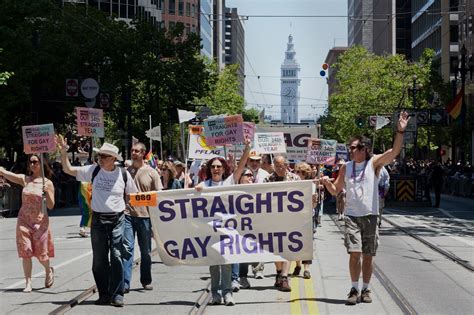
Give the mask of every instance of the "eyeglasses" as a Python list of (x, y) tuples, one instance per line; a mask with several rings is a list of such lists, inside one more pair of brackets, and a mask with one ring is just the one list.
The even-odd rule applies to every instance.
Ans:
[(253, 177), (253, 174), (251, 173), (245, 173), (247, 174), (243, 174), (242, 176), (249, 177)]
[(102, 154), (97, 154), (97, 157), (103, 159), (105, 159), (111, 157), (113, 156)]
[(40, 161), (38, 160), (30, 160), (29, 163), (34, 165), (38, 165)]
[(218, 169), (222, 168), (222, 165), (211, 165), (212, 170), (213, 168)]

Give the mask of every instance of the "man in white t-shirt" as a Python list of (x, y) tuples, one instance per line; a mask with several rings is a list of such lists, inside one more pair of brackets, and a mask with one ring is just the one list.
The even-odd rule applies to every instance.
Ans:
[[(378, 194), (379, 174), (384, 165), (388, 164), (400, 153), (403, 142), (403, 135), (409, 119), (408, 113), (402, 112), (399, 119), (395, 138), (392, 149), (387, 150), (383, 154), (370, 156), (370, 139), (363, 137), (353, 137), (350, 141), (349, 151), (352, 160), (341, 166), (339, 177), (332, 183), (326, 175), (322, 180), (324, 185), (332, 195), (336, 195), (345, 188), (346, 192), (345, 244), (350, 257), (349, 266), (352, 286), (345, 304), (354, 305), (359, 301), (366, 303), (371, 303), (370, 291), (368, 288), (373, 269), (373, 256), (375, 256), (378, 243)], [(362, 269), (363, 284), (361, 294), (359, 298), (359, 278)]]
[(122, 259), (124, 224), (124, 211), (126, 207), (125, 198), (126, 194), (138, 192), (137, 188), (129, 172), (122, 168), (116, 166), (114, 162), (122, 160), (117, 147), (105, 142), (100, 149), (94, 149), (97, 153), (98, 165), (93, 165), (78, 167), (71, 166), (67, 154), (68, 147), (66, 140), (61, 136), (56, 136), (56, 142), (61, 151), (61, 159), (63, 166), (63, 171), (71, 176), (75, 176), (78, 181), (92, 182), (92, 200), (91, 205), (93, 212), (91, 227), (91, 240), (93, 255), (93, 263), (92, 270), (100, 298), (94, 304), (101, 305), (111, 304), (119, 307), (123, 306), (124, 277)]

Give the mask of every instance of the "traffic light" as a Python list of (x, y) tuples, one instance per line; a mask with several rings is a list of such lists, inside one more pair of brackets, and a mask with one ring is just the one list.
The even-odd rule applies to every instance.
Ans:
[(364, 126), (364, 118), (360, 116), (355, 119), (355, 123), (358, 128), (363, 128)]
[(329, 67), (330, 66), (326, 63), (325, 63), (321, 65), (322, 70), (320, 72), (320, 76), (323, 77), (327, 76), (326, 75), (326, 72)]

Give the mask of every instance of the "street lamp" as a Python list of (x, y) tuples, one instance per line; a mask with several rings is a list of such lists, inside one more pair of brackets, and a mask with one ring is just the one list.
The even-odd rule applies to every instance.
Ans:
[[(413, 78), (413, 83), (412, 88), (408, 88), (412, 93), (412, 99), (413, 107), (415, 114), (414, 119), (418, 118), (417, 117), (416, 115), (417, 105), (417, 101), (416, 96), (417, 98), (417, 92), (421, 90), (422, 88), (422, 84), (417, 84), (417, 75), (413, 75), (412, 80)], [(417, 130), (417, 126), (415, 127), (414, 138), (414, 158), (417, 158), (417, 154), (418, 150), (417, 145), (417, 137), (418, 133)]]
[(460, 152), (461, 164), (464, 165), (465, 161), (465, 146), (464, 142), (465, 136), (464, 137), (465, 131), (466, 110), (465, 95), (465, 88), (466, 74), (470, 71), (470, 77), (472, 80), (472, 76), (474, 67), (474, 61), (472, 56), (469, 58), (468, 67), (466, 67), (466, 62), (467, 50), (464, 43), (460, 51), (461, 55), (461, 65), (458, 69), (459, 63), (456, 58), (453, 63), (454, 77), (455, 75), (454, 84), (457, 80), (457, 72), (459, 71), (461, 79), (462, 102), (461, 107), (461, 135)]

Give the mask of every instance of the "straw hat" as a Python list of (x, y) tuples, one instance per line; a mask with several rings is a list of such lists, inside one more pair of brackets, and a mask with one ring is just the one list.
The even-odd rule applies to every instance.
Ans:
[(118, 161), (122, 161), (123, 160), (120, 154), (119, 153), (119, 149), (115, 145), (105, 142), (100, 149), (96, 148), (93, 149), (93, 151), (98, 153), (99, 154), (109, 155), (115, 157)]
[(260, 160), (262, 158), (261, 155), (254, 150), (252, 150), (249, 154), (249, 158), (253, 160)]

